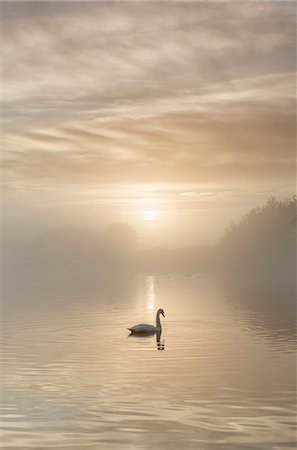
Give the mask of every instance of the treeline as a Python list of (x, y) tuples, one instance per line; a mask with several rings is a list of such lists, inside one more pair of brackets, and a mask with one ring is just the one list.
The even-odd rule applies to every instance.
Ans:
[(19, 280), (31, 274), (35, 279), (47, 277), (61, 278), (62, 281), (76, 277), (80, 280), (94, 278), (123, 271), (153, 273), (191, 273), (217, 270), (238, 273), (265, 280), (275, 278), (291, 281), (295, 280), (296, 268), (296, 197), (279, 201), (271, 197), (264, 206), (252, 210), (237, 223), (232, 223), (226, 230), (218, 244), (212, 247), (204, 246), (185, 248), (155, 248), (143, 250), (138, 248), (138, 237), (133, 228), (125, 224), (112, 224), (101, 232), (95, 230), (70, 227), (49, 231), (28, 244), (3, 246), (2, 253), (2, 270), (4, 279)]
[(278, 200), (274, 197), (269, 198), (263, 207), (253, 209), (247, 214), (237, 223), (232, 223), (227, 229), (221, 239), (217, 247), (218, 262), (219, 268), (228, 271), (232, 271), (256, 279), (283, 280), (291, 283), (295, 283), (296, 270), (296, 196), (283, 200)]
[(14, 279), (16, 273), (19, 280), (28, 276), (41, 279), (47, 278), (66, 281), (67, 277), (77, 276), (80, 280), (104, 277), (116, 273), (130, 272), (158, 274), (167, 273), (192, 273), (212, 270), (212, 248), (205, 246), (186, 248), (164, 248), (160, 247), (145, 249), (138, 248), (138, 235), (133, 228), (126, 224), (114, 223), (101, 232), (90, 229), (82, 229), (74, 227), (64, 227), (46, 232), (31, 242), (23, 244), (4, 246), (3, 253), (3, 270), (6, 277), (10, 276)]
[(111, 270), (120, 270), (124, 268), (128, 270), (134, 269), (137, 243), (137, 233), (128, 225), (114, 222), (101, 232), (91, 229), (73, 227), (69, 226), (47, 231), (30, 242), (14, 245), (3, 246), (3, 266), (4, 277), (14, 276), (16, 272), (19, 279), (33, 274), (35, 278), (67, 279), (65, 277), (77, 276), (81, 279), (91, 279)]

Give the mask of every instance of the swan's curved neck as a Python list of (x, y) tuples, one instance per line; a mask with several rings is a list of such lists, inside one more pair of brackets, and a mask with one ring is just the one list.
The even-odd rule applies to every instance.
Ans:
[(160, 330), (162, 329), (161, 325), (160, 316), (160, 312), (157, 312), (156, 317), (156, 327), (160, 329)]

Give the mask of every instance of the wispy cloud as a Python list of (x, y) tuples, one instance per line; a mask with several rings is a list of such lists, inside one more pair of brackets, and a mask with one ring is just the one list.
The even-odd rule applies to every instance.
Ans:
[(51, 188), (66, 183), (72, 186), (135, 183), (183, 183), (221, 185), (221, 189), (232, 183), (240, 190), (244, 183), (250, 186), (261, 184), (272, 187), (292, 183), (294, 176), (295, 140), (295, 4), (259, 2), (247, 3), (119, 3), (31, 2), (3, 4), (3, 126), (5, 134), (3, 161), (7, 183), (17, 191), (34, 186)]

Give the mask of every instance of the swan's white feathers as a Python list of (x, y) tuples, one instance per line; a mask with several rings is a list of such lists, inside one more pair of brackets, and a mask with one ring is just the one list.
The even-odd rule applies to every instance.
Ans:
[(129, 330), (133, 333), (143, 333), (156, 332), (160, 329), (150, 324), (139, 324), (129, 328)]
[(136, 334), (155, 333), (160, 333), (162, 329), (161, 323), (160, 320), (160, 314), (164, 316), (165, 318), (164, 310), (160, 308), (157, 312), (156, 317), (156, 326), (149, 324), (139, 324), (128, 328), (131, 332), (131, 334)]

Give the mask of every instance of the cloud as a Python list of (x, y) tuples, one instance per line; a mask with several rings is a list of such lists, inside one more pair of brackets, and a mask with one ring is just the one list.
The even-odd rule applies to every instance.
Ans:
[(293, 183), (295, 150), (295, 66), (295, 7), (292, 3), (274, 4), (266, 2), (224, 3), (91, 3), (27, 3), (3, 4), (3, 126), (5, 133), (3, 160), (6, 181), (17, 190), (50, 186), (54, 189), (64, 183), (75, 186), (133, 183), (205, 183), (226, 185), (234, 182), (240, 188), (244, 183), (252, 185), (258, 182), (270, 186)]

